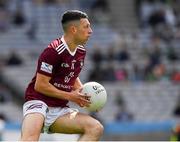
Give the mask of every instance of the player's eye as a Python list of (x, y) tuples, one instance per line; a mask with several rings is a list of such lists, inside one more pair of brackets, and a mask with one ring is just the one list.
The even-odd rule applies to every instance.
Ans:
[(88, 28), (88, 25), (85, 25), (84, 28)]
[(90, 25), (88, 24), (84, 27), (86, 28), (90, 28)]

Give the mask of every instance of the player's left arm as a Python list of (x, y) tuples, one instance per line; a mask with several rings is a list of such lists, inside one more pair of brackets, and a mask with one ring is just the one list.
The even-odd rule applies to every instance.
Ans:
[(78, 78), (80, 77), (77, 77), (74, 84), (73, 89), (73, 90), (80, 89), (84, 86), (83, 85), (80, 79)]

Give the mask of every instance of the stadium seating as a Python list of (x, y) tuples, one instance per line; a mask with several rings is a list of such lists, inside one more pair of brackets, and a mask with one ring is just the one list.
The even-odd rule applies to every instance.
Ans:
[[(27, 17), (27, 23), (21, 27), (17, 27), (13, 25), (9, 27), (8, 31), (4, 33), (0, 33), (0, 55), (3, 60), (6, 60), (13, 49), (22, 58), (23, 62), (20, 66), (2, 66), (1, 71), (4, 83), (9, 85), (11, 89), (17, 91), (22, 100), (27, 85), (34, 75), (36, 69), (37, 59), (42, 50), (44, 49), (51, 40), (62, 34), (62, 30), (59, 23), (58, 14), (63, 12), (68, 7), (64, 6), (60, 8), (57, 6), (48, 6), (38, 5), (32, 8), (31, 2), (25, 0), (25, 14)], [(180, 94), (179, 89), (179, 85), (169, 80), (164, 81), (164, 80), (152, 82), (147, 82), (143, 81), (137, 82), (128, 81), (101, 82), (106, 88), (108, 95), (108, 100), (103, 110), (98, 113), (98, 115), (104, 122), (116, 124), (116, 115), (121, 109), (116, 103), (117, 92), (121, 92), (127, 111), (133, 115), (133, 120), (136, 124), (143, 123), (155, 123), (168, 121), (173, 121), (177, 119), (173, 114), (173, 112)], [(127, 50), (130, 55), (130, 60), (121, 64), (117, 61), (112, 61), (116, 68), (125, 68), (130, 75), (131, 75), (134, 62), (135, 63), (143, 67), (146, 63), (146, 58), (143, 50), (152, 48), (151, 37), (152, 34), (150, 30), (144, 31), (138, 28), (137, 18), (134, 15), (133, 1), (129, 0), (124, 1), (114, 0), (109, 0), (111, 10), (112, 18), (118, 20), (114, 24), (110, 23), (102, 23), (100, 24), (92, 23), (93, 34), (87, 45), (87, 56), (83, 70), (80, 76), (81, 80), (84, 82), (88, 81), (88, 77), (93, 68), (94, 64), (91, 57), (95, 51), (94, 46), (97, 45), (103, 53), (107, 53), (113, 42), (120, 42), (124, 40), (127, 44)], [(17, 106), (13, 103), (9, 103), (5, 104), (0, 104), (0, 112), (9, 111), (7, 116), (12, 121), (20, 122), (22, 118), (22, 106)], [(162, 63), (166, 66), (166, 70), (170, 72), (174, 69), (180, 71), (180, 64), (179, 60), (173, 62), (168, 60), (165, 54), (168, 46), (164, 41), (161, 48), (163, 54), (162, 57)], [(27, 32), (31, 24), (35, 20), (36, 25), (35, 32), (36, 37), (33, 40), (28, 37)], [(178, 55), (180, 55), (180, 42), (177, 38), (173, 43), (173, 44)], [(137, 40), (133, 38), (134, 33), (138, 37)], [(119, 7), (122, 10), (120, 16), (118, 11)], [(122, 14), (125, 9), (128, 15)], [(107, 62), (103, 62), (103, 66), (107, 66)], [(137, 45), (133, 44), (136, 40)], [(74, 8), (78, 8), (77, 4)]]

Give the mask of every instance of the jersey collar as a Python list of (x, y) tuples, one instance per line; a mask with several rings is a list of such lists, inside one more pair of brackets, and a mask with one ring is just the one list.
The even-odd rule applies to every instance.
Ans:
[(77, 48), (76, 47), (75, 51), (72, 52), (72, 50), (71, 52), (64, 38), (64, 35), (63, 37), (62, 35), (61, 40), (65, 46), (65, 47), (68, 51), (70, 55), (74, 56), (76, 52)]

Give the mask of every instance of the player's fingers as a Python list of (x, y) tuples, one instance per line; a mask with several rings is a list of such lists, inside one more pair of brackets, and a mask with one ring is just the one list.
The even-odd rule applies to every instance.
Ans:
[(91, 96), (92, 95), (88, 95), (86, 92), (85, 95), (85, 99), (90, 100)]
[(90, 96), (84, 96), (85, 99), (90, 101)]
[(81, 104), (83, 103), (79, 104), (80, 107), (89, 107), (89, 104)]
[(79, 88), (79, 92), (82, 92), (83, 88)]
[(90, 102), (90, 98), (87, 96), (81, 96), (82, 99), (86, 101)]
[(91, 103), (90, 100), (84, 99), (82, 100), (86, 103), (90, 103), (89, 104)]
[(90, 100), (91, 96), (86, 93), (85, 94), (81, 94), (80, 96), (85, 99), (88, 100)]
[(81, 93), (83, 88), (79, 88), (78, 87), (77, 92)]
[(88, 100), (86, 96), (82, 95), (81, 94), (79, 99), (84, 102), (90, 102), (90, 100)]
[(86, 107), (84, 106), (89, 107), (89, 103), (81, 102), (78, 104), (80, 107)]
[(91, 103), (89, 100), (83, 99), (81, 103), (85, 106), (88, 107)]
[(84, 107), (84, 105), (80, 103), (78, 104), (80, 107)]

